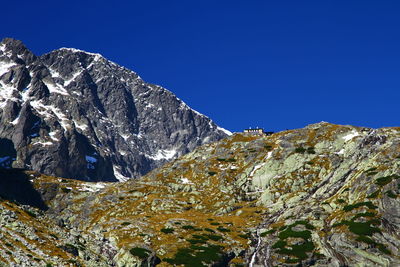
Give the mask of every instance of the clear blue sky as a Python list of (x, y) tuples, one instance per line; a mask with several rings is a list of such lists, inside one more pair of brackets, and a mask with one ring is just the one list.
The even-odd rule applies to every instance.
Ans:
[(274, 131), (302, 127), (308, 124), (321, 121), (371, 127), (400, 126), (400, 1), (327, 1), (286, 1), (248, 0), (239, 1), (197, 0), (95, 1), (29, 1), (23, 0), (2, 2), (0, 37), (12, 37), (22, 40), (35, 54), (42, 54), (60, 47), (72, 47), (99, 53), (116, 62), (135, 71), (146, 81), (160, 85), (172, 91), (194, 109), (209, 116), (221, 126), (234, 132), (250, 126), (259, 126)]

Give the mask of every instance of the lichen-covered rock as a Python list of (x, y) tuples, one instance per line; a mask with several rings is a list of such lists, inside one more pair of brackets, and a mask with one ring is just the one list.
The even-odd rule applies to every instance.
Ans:
[[(59, 229), (63, 233), (58, 245), (70, 244), (78, 248), (78, 257), (62, 249), (67, 256), (91, 267), (95, 258), (99, 263), (120, 266), (179, 266), (320, 266), (400, 266), (399, 250), (400, 210), (400, 128), (371, 129), (322, 123), (317, 123), (305, 128), (281, 132), (268, 136), (256, 136), (237, 134), (218, 142), (202, 146), (138, 179), (122, 183), (93, 183), (50, 177), (32, 173), (33, 187), (44, 197), (48, 210), (39, 212), (36, 220), (45, 220), (49, 229)], [(18, 225), (20, 219), (15, 211), (9, 210), (1, 218), (8, 227), (36, 237), (37, 233)], [(88, 255), (79, 248), (79, 243), (88, 244)], [(14, 257), (22, 261), (28, 258), (17, 251)], [(11, 258), (0, 258), (0, 262), (10, 262)], [(99, 258), (93, 256), (91, 251), (103, 256)]]

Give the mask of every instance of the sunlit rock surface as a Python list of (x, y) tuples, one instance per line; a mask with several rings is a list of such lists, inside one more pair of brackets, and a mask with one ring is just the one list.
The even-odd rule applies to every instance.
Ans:
[[(120, 183), (90, 183), (29, 173), (33, 188), (40, 194), (47, 208), (41, 211), (37, 208), (17, 205), (5, 197), (1, 204), (2, 214), (0, 247), (0, 261), (9, 264), (19, 260), (38, 267), (49, 261), (55, 266), (74, 261), (84, 266), (174, 266), (299, 266), (399, 266), (400, 188), (400, 128), (373, 129), (320, 123), (305, 128), (276, 133), (265, 137), (237, 134), (217, 142), (199, 147), (192, 152), (170, 162), (139, 179)], [(57, 252), (52, 253), (44, 247), (49, 246)]]

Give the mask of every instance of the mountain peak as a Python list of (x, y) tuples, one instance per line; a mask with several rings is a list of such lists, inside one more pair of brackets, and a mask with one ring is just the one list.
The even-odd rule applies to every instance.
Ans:
[(60, 48), (54, 51), (68, 52), (71, 53), (80, 53), (89, 55), (99, 58), (103, 58), (105, 57), (98, 53), (93, 53), (78, 49), (74, 48), (69, 48), (64, 47)]
[(36, 58), (36, 56), (30, 51), (27, 48), (23, 42), (19, 40), (11, 38), (4, 38), (0, 43), (0, 57), (1, 55), (5, 55), (7, 56), (9, 60), (11, 60), (15, 62), (19, 62), (23, 61), (23, 63), (28, 64), (32, 63)]
[[(99, 54), (91, 53), (73, 48), (62, 48), (38, 57), (34, 56), (19, 40), (5, 39), (1, 44), (14, 52), (0, 53), (0, 152), (2, 139), (11, 141), (16, 151), (13, 155), (0, 155), (9, 157), (13, 167), (26, 168), (44, 173), (63, 177), (94, 181), (101, 180), (124, 180), (142, 175), (167, 161), (191, 151), (196, 147), (205, 143), (216, 141), (227, 136), (227, 132), (218, 126), (207, 117), (191, 109), (171, 92), (159, 86), (147, 83), (135, 73), (108, 60)], [(20, 54), (23, 48), (27, 49)]]
[(23, 42), (19, 40), (13, 38), (5, 37), (7, 38), (2, 38), (4, 39), (0, 42), (0, 46), (3, 46), (9, 49), (15, 49), (13, 48), (20, 49), (27, 49)]

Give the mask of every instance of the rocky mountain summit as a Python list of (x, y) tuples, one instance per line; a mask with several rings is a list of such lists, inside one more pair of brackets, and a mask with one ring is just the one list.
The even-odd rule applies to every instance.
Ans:
[(20, 176), (26, 187), (35, 192), (34, 199), (15, 198), (15, 194), (5, 194), (12, 189), (1, 190), (0, 215), (0, 263), (17, 266), (140, 266), (315, 266), (400, 266), (400, 128), (375, 129), (319, 123), (300, 129), (285, 131), (266, 136), (237, 133), (220, 141), (205, 145), (152, 171), (142, 178), (119, 183), (93, 183), (47, 176), (32, 172), (6, 173), (0, 175), (0, 182), (8, 176)]
[(159, 86), (144, 82), (137, 74), (108, 60), (100, 55), (69, 48), (62, 48), (41, 56), (36, 56), (25, 47), (23, 43), (17, 40), (6, 38), (0, 44), (0, 166), (5, 167), (24, 168), (51, 175), (90, 181), (121, 181), (140, 176), (170, 160), (191, 151), (197, 146), (223, 138), (231, 133), (219, 127), (205, 116), (193, 110), (169, 91)]

